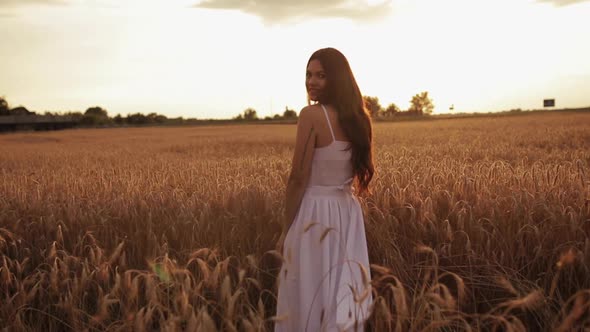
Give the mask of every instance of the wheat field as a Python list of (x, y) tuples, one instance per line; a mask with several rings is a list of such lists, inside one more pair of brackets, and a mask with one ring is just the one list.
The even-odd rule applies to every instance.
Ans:
[[(55, 132), (0, 134), (0, 328), (4, 331), (151, 331), (271, 331), (275, 320), (276, 275), (282, 260), (274, 246), (280, 232), (285, 187), (294, 145), (295, 125), (234, 125), (198, 127), (84, 129)], [(590, 113), (544, 113), (531, 115), (385, 123), (374, 124), (376, 175), (372, 184), (373, 195), (362, 199), (370, 257), (374, 303), (367, 331), (565, 331), (590, 329)]]

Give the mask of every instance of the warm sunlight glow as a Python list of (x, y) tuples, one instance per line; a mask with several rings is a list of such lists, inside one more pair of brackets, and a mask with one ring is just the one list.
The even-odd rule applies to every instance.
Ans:
[(391, 2), (388, 0), (366, 0), (366, 3), (370, 6), (380, 5), (386, 3)]
[[(0, 47), (0, 92), (11, 104), (21, 104), (37, 111), (81, 110), (99, 104), (113, 113), (157, 112), (171, 116), (210, 118), (229, 118), (252, 106), (263, 116), (282, 112), (287, 105), (298, 110), (305, 105), (304, 72), (307, 59), (315, 49), (329, 46), (339, 48), (348, 58), (364, 95), (378, 96), (383, 106), (393, 103), (406, 110), (412, 95), (427, 90), (435, 103), (435, 113), (446, 113), (453, 104), (455, 112), (496, 111), (517, 108), (541, 108), (543, 98), (556, 98), (557, 108), (590, 106), (590, 44), (581, 41), (590, 39), (590, 26), (585, 22), (590, 12), (590, 2), (581, 2), (565, 6), (555, 6), (550, 1), (516, 0), (488, 1), (456, 0), (448, 2), (423, 0), (413, 1), (358, 0), (320, 8), (299, 4), (290, 11), (275, 2), (261, 1), (258, 7), (230, 6), (229, 2), (209, 1), (207, 7), (194, 7), (197, 1), (131, 0), (103, 0), (92, 4), (78, 0), (62, 5), (43, 5), (41, 0), (26, 6), (0, 6), (0, 32), (9, 38)], [(372, 8), (389, 8), (391, 12), (380, 16), (372, 12)], [(284, 18), (295, 13), (300, 17), (293, 22)]]

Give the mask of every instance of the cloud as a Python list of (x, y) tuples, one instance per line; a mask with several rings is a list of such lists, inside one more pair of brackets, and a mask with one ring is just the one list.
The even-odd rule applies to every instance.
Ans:
[(573, 4), (585, 2), (590, 0), (537, 0), (540, 2), (548, 2), (560, 7), (563, 6), (573, 5)]
[(199, 8), (229, 10), (238, 10), (243, 12), (261, 17), (265, 22), (273, 24), (275, 23), (299, 21), (308, 18), (316, 17), (325, 18), (345, 18), (358, 21), (368, 21), (380, 18), (389, 13), (391, 0), (382, 1), (378, 4), (371, 5), (364, 0), (326, 0), (322, 1), (312, 0), (203, 0), (192, 7)]
[(30, 5), (63, 5), (68, 4), (68, 0), (1, 0), (0, 3), (0, 8), (3, 7), (18, 7)]

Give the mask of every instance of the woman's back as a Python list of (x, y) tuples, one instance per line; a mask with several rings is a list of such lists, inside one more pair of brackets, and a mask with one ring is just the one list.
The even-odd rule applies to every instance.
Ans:
[[(353, 172), (351, 160), (352, 152), (349, 148), (350, 142), (343, 140), (337, 140), (334, 134), (334, 127), (338, 128), (338, 124), (333, 125), (325, 105), (321, 105), (325, 118), (324, 122), (326, 123), (330, 136), (331, 142), (326, 145), (315, 148), (312, 163), (310, 179), (308, 186), (337, 186), (344, 185), (351, 182), (353, 177)], [(319, 136), (317, 140), (322, 140), (325, 145), (326, 140), (325, 135)]]

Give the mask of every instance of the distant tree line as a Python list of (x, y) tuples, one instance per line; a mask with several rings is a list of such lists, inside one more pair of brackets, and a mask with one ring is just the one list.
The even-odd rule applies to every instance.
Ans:
[(0, 116), (11, 115), (35, 115), (36, 113), (30, 111), (24, 107), (23, 106), (19, 106), (14, 108), (10, 108), (9, 105), (5, 99), (6, 98), (0, 97)]
[(170, 124), (191, 124), (200, 121), (192, 117), (187, 119), (181, 117), (173, 118), (169, 118), (164, 115), (154, 113), (150, 113), (146, 115), (141, 113), (135, 113), (124, 116), (118, 114), (113, 117), (109, 116), (107, 110), (99, 106), (89, 107), (85, 112), (71, 111), (62, 113), (46, 111), (41, 115), (22, 106), (11, 108), (4, 97), (0, 97), (0, 116), (8, 116), (37, 115), (49, 116), (57, 118), (62, 117), (71, 119), (81, 126), (111, 126), (116, 125), (120, 126), (129, 125), (147, 125)]
[[(195, 118), (190, 118), (186, 119), (182, 117), (173, 118), (169, 118), (164, 115), (154, 113), (150, 113), (146, 115), (141, 113), (135, 113), (124, 116), (118, 113), (115, 117), (110, 117), (106, 109), (99, 106), (90, 107), (83, 113), (78, 111), (61, 113), (45, 111), (42, 115), (29, 110), (23, 106), (11, 108), (4, 97), (0, 97), (0, 116), (8, 116), (39, 115), (50, 116), (56, 118), (63, 117), (75, 122), (79, 126), (89, 127), (100, 126), (155, 125), (173, 125), (207, 123), (218, 121), (222, 122), (227, 121), (247, 122), (252, 121), (286, 121), (295, 120), (299, 117), (296, 111), (286, 106), (282, 114), (276, 114), (262, 118), (259, 117), (256, 110), (250, 107), (246, 109), (241, 113), (230, 120), (199, 120)], [(385, 108), (380, 105), (378, 97), (370, 96), (363, 96), (365, 106), (374, 118), (388, 118), (402, 116), (418, 116), (429, 115), (433, 112), (434, 106), (432, 101), (429, 97), (427, 92), (423, 92), (413, 96), (410, 102), (411, 104), (409, 109), (402, 111), (396, 104), (392, 103)]]
[(260, 120), (264, 121), (279, 120), (297, 120), (298, 116), (296, 111), (286, 106), (285, 111), (281, 114), (275, 114), (272, 116), (267, 116), (262, 119), (258, 117), (257, 111), (253, 108), (250, 107), (246, 109), (240, 114), (233, 118), (233, 120), (240, 121), (256, 121)]
[[(400, 116), (422, 116), (432, 114), (434, 107), (432, 100), (426, 91), (413, 96), (410, 102), (410, 108), (404, 111), (399, 108), (396, 104), (392, 103), (385, 108), (381, 106), (378, 97), (370, 96), (363, 96), (366, 109), (370, 112), (373, 118), (388, 118)], [(288, 120), (297, 119), (298, 115), (295, 111), (286, 107), (282, 115), (276, 114), (273, 116), (268, 116), (263, 119), (259, 118), (256, 110), (252, 108), (248, 108), (232, 119), (237, 121), (280, 120)]]
[(386, 108), (382, 107), (379, 101), (378, 97), (368, 96), (363, 96), (365, 106), (373, 118), (384, 118), (402, 116), (418, 116), (431, 115), (434, 109), (434, 105), (432, 100), (429, 96), (427, 90), (413, 96), (410, 102), (410, 106), (407, 110), (403, 111), (394, 103), (389, 104)]

